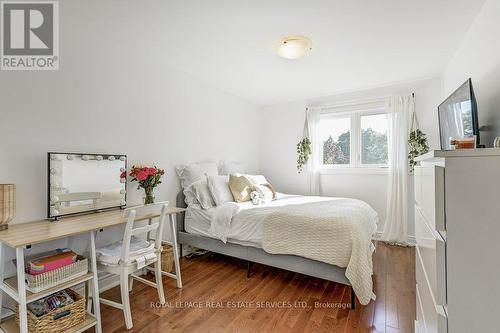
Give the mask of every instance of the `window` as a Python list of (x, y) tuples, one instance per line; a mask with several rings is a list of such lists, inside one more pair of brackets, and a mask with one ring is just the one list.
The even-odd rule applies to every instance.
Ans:
[(329, 117), (323, 118), (322, 116), (320, 123), (320, 131), (319, 129), (321, 143), (322, 159), (323, 165), (346, 165), (350, 164), (350, 131), (351, 121), (350, 117), (345, 117), (341, 118), (335, 117)]
[(325, 113), (321, 115), (319, 126), (320, 147), (318, 147), (321, 153), (321, 160), (323, 168), (330, 168), (349, 167), (353, 168), (370, 167), (386, 167), (388, 162), (388, 143), (387, 138), (388, 120), (387, 113), (382, 109), (376, 109), (365, 111), (357, 111), (330, 113)]
[(361, 127), (361, 165), (387, 165), (388, 161), (387, 132), (387, 114), (383, 113), (384, 114), (377, 114), (362, 116), (360, 117)]

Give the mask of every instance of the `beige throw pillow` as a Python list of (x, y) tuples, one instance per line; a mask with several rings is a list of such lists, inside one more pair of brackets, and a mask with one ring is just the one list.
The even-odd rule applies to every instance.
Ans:
[(254, 184), (252, 180), (245, 175), (231, 174), (229, 177), (229, 187), (234, 198), (235, 202), (245, 202), (251, 200), (250, 195), (251, 192), (254, 191)]

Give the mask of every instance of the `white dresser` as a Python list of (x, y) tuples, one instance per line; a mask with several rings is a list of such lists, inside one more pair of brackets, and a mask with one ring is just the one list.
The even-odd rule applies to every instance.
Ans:
[(500, 332), (500, 149), (475, 149), (477, 150), (433, 151), (416, 159), (419, 163), (414, 172), (415, 196), (415, 234), (417, 243), (416, 252), (416, 313), (415, 331), (419, 333), (445, 333)]

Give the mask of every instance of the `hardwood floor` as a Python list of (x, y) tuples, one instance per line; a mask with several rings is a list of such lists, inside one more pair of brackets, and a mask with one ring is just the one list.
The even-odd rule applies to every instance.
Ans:
[[(413, 332), (413, 322), (415, 318), (415, 288), (414, 249), (395, 247), (379, 243), (374, 256), (374, 286), (377, 300), (363, 307), (357, 302), (355, 311), (346, 308), (350, 302), (350, 287), (262, 265), (253, 264), (251, 278), (246, 278), (246, 262), (216, 254), (209, 254), (191, 259), (183, 258), (181, 263), (184, 287), (177, 290), (174, 280), (164, 278), (165, 292), (167, 304), (160, 308), (156, 290), (135, 281), (131, 295), (131, 304), (134, 327), (130, 332), (326, 332)], [(101, 305), (103, 332), (125, 332), (123, 315), (120, 310)], [(104, 293), (105, 297), (119, 301), (120, 290), (116, 287)]]

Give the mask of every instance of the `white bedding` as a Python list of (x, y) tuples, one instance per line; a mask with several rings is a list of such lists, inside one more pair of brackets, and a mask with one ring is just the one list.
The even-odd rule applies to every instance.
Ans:
[[(215, 208), (208, 209), (192, 208), (188, 208), (186, 212), (185, 219), (185, 229), (188, 233), (200, 235), (212, 238), (216, 238), (209, 231), (212, 216)], [(232, 238), (228, 238), (228, 242), (241, 245), (254, 247), (261, 248), (261, 243), (257, 242), (245, 241)]]
[[(289, 195), (290, 194), (277, 193), (277, 199), (260, 205), (254, 205), (250, 202), (238, 203), (231, 202), (220, 206), (208, 209), (203, 209), (196, 207), (188, 207), (185, 216), (185, 230), (190, 233), (197, 234), (213, 238), (217, 238), (228, 242), (254, 246), (262, 248), (263, 232), (264, 228), (263, 223), (263, 219), (271, 212), (273, 207), (277, 207), (289, 205), (335, 200), (340, 198), (309, 196)], [(218, 218), (217, 223), (211, 224), (216, 213), (227, 209), (232, 206), (236, 211), (231, 212), (233, 216), (227, 229), (228, 230), (224, 230), (224, 235), (218, 235), (209, 229), (214, 226), (222, 224), (222, 218)]]
[(257, 247), (262, 247), (263, 233), (263, 219), (269, 212), (269, 207), (276, 207), (294, 204), (300, 204), (310, 202), (315, 202), (336, 199), (334, 198), (301, 196), (278, 193), (277, 200), (255, 206), (251, 202), (237, 203), (232, 202), (226, 204), (226, 209), (224, 205), (208, 209), (202, 209), (195, 207), (188, 207), (185, 216), (185, 230), (190, 233), (201, 235), (221, 239), (209, 231), (215, 214), (219, 210), (227, 209), (227, 206), (234, 207), (238, 210), (238, 214), (232, 217), (230, 225), (224, 238), (228, 242)]

